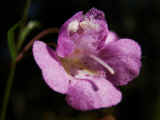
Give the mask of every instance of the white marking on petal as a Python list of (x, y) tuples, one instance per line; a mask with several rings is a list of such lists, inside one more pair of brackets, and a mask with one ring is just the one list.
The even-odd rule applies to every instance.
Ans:
[(108, 43), (113, 41), (119, 38), (117, 36), (114, 32), (109, 32), (107, 37), (105, 41), (105, 44), (109, 44)]
[(80, 26), (84, 29), (96, 29), (96, 31), (99, 27), (99, 25), (94, 23), (93, 22), (88, 20), (83, 20), (85, 21), (80, 22)]
[(76, 32), (78, 29), (79, 25), (79, 21), (77, 20), (73, 20), (75, 21), (70, 22), (68, 26), (68, 30), (74, 32)]
[(89, 71), (84, 69), (85, 70), (78, 70), (78, 73), (73, 77), (80, 79), (85, 79), (95, 75), (95, 74)]
[(112, 74), (116, 73), (115, 72), (112, 68), (111, 66), (110, 66), (101, 59), (100, 58), (95, 56), (96, 55), (91, 55), (89, 56), (103, 66)]

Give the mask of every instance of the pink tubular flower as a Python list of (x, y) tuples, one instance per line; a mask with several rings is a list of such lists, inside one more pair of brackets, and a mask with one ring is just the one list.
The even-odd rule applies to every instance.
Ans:
[(33, 52), (34, 58), (36, 62), (40, 68), (42, 72), (43, 77), (45, 81), (51, 89), (58, 92), (66, 95), (66, 100), (69, 105), (78, 110), (90, 110), (108, 107), (118, 104), (121, 100), (122, 96), (120, 91), (115, 86), (125, 85), (139, 74), (141, 65), (141, 49), (139, 45), (134, 41), (130, 39), (121, 39), (113, 32), (109, 31), (103, 12), (93, 8), (84, 15), (82, 11), (77, 13), (67, 21), (63, 25), (60, 30), (58, 40), (58, 45), (56, 51), (54, 51), (50, 48), (42, 41), (35, 41), (33, 45)]

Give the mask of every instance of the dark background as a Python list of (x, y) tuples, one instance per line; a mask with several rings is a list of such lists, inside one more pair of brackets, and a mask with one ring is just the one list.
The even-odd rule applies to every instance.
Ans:
[[(131, 38), (138, 42), (141, 45), (143, 54), (142, 60), (143, 64), (141, 71), (140, 76), (128, 85), (120, 88), (123, 94), (123, 99), (121, 103), (115, 107), (107, 109), (103, 109), (86, 112), (82, 112), (74, 110), (65, 103), (64, 96), (53, 91), (45, 84), (42, 78), (40, 70), (33, 59), (31, 50), (27, 53), (24, 59), (17, 64), (16, 72), (9, 102), (7, 114), (7, 119), (10, 120), (82, 120), (102, 120), (110, 120), (112, 119), (102, 118), (111, 114), (118, 120), (160, 120), (160, 71), (159, 73), (160, 64), (160, 0), (32, 0), (32, 2), (29, 11), (29, 20), (38, 20), (41, 24), (41, 28), (37, 29), (30, 34), (25, 41), (24, 46), (32, 38), (45, 28), (54, 27), (59, 27), (69, 18), (78, 11), (82, 10), (85, 11), (89, 10), (92, 6), (105, 12), (107, 21), (110, 29), (116, 32), (120, 37)], [(21, 0), (14, 0), (12, 1), (8, 0), (0, 5), (3, 6), (1, 17), (1, 30), (2, 32), (0, 44), (0, 70), (1, 74), (0, 85), (0, 108), (2, 105), (2, 99), (4, 92), (5, 84), (7, 80), (10, 68), (10, 63), (11, 61), (7, 45), (7, 30), (14, 24), (21, 19), (25, 1)], [(53, 34), (45, 38), (49, 41), (56, 42), (57, 34)]]

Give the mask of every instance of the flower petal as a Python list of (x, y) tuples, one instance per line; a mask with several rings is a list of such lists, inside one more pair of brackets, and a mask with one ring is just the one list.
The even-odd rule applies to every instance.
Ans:
[[(105, 20), (105, 16), (103, 12), (104, 11), (99, 10), (95, 8), (91, 8), (85, 15), (84, 17), (85, 19), (90, 21), (90, 23), (94, 25), (96, 29), (91, 29), (93, 30), (89, 31), (88, 36), (92, 36), (88, 39), (88, 44), (86, 45), (91, 44), (89, 48), (93, 51), (91, 52), (94, 53), (98, 51), (102, 48), (103, 48), (106, 38), (108, 37), (109, 31), (106, 19)], [(85, 23), (85, 20), (84, 21)], [(93, 39), (90, 39), (91, 38)]]
[(59, 36), (58, 39), (58, 46), (56, 50), (58, 56), (65, 57), (71, 55), (74, 51), (75, 50), (79, 49), (78, 50), (83, 49), (83, 52), (92, 53), (97, 53), (97, 51), (103, 47), (109, 31), (108, 28), (108, 26), (105, 19), (104, 14), (103, 12), (94, 8), (93, 7), (90, 11), (83, 15), (83, 12), (81, 11), (77, 13), (64, 23), (60, 30)]
[(83, 12), (81, 11), (77, 13), (64, 23), (61, 28), (59, 33), (58, 42), (58, 48), (57, 46), (56, 52), (58, 55), (59, 56), (64, 57), (72, 53), (74, 49), (74, 45), (73, 41), (69, 38), (69, 34), (68, 25), (73, 21), (79, 21), (81, 20), (83, 16)]
[(111, 42), (118, 40), (118, 37), (116, 33), (110, 31), (107, 36), (107, 37), (105, 41), (105, 45), (106, 45)]
[(68, 75), (67, 74), (62, 66), (59, 61), (54, 51), (50, 48), (43, 42), (39, 41), (35, 41), (33, 45), (33, 52), (34, 58), (39, 67), (41, 68), (43, 76), (45, 81), (48, 85), (49, 87), (58, 92), (62, 93), (66, 93), (68, 87), (70, 76)]
[(105, 16), (103, 12), (104, 11), (101, 11), (95, 8), (91, 8), (86, 14), (85, 16), (92, 19), (93, 18), (99, 20), (105, 20)]
[(121, 101), (121, 96), (122, 98), (121, 92), (114, 87), (110, 82), (103, 78), (94, 78), (91, 80), (84, 79), (78, 80), (77, 80), (73, 83), (71, 85), (68, 90), (66, 99), (68, 104), (70, 105), (74, 108), (78, 110), (82, 110), (83, 111), (97, 109), (101, 108), (110, 107), (117, 104)]
[(139, 75), (141, 64), (141, 49), (139, 45), (134, 41), (129, 39), (121, 39), (114, 42), (111, 42), (105, 46), (105, 48), (100, 52), (99, 57), (105, 61), (108, 64), (112, 67), (116, 74), (112, 75), (110, 73), (106, 72), (107, 74), (107, 79), (111, 81), (113, 84), (118, 85), (125, 85), (130, 81), (132, 80)]

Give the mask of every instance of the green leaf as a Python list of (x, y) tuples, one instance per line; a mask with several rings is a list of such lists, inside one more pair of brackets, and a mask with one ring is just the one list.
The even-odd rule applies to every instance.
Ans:
[(15, 30), (18, 26), (19, 28), (20, 22), (18, 22), (18, 23), (14, 25), (14, 26), (10, 28), (7, 34), (8, 40), (8, 45), (11, 56), (11, 57), (13, 61), (16, 60), (17, 54), (17, 52), (15, 42)]
[(22, 23), (20, 29), (24, 29), (22, 28), (24, 27), (28, 17), (28, 13), (30, 6), (30, 5), (32, 1), (33, 0), (26, 0), (24, 7), (24, 8), (21, 21), (22, 21)]
[(30, 21), (26, 27), (24, 27), (24, 28), (21, 32), (19, 36), (19, 41), (18, 42), (17, 49), (18, 51), (21, 47), (24, 41), (27, 36), (32, 30), (40, 25), (41, 24), (37, 21)]

